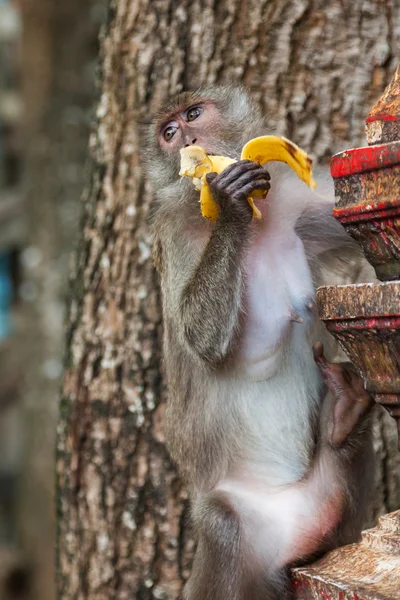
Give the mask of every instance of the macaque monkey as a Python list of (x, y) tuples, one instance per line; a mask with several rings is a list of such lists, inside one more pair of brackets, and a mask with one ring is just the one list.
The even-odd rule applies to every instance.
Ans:
[[(169, 390), (166, 429), (169, 452), (192, 491), (192, 518), (199, 540), (192, 571), (183, 593), (184, 600), (283, 600), (288, 595), (287, 567), (304, 561), (338, 545), (356, 540), (360, 533), (371, 476), (371, 447), (368, 415), (372, 402), (359, 376), (347, 366), (328, 362), (320, 341), (322, 333), (314, 305), (315, 289), (325, 257), (356, 252), (354, 244), (331, 215), (333, 202), (320, 197), (334, 197), (328, 183), (320, 183), (315, 194), (285, 165), (269, 164), (268, 169), (250, 161), (238, 161), (219, 174), (209, 173), (206, 178), (220, 213), (215, 224), (201, 217), (198, 192), (189, 178), (179, 178), (180, 148), (192, 144), (200, 145), (209, 153), (239, 158), (242, 146), (253, 137), (270, 133), (267, 121), (243, 88), (214, 86), (178, 95), (158, 112), (150, 129), (148, 144), (148, 171), (155, 190), (154, 221), (154, 259), (161, 278), (164, 325), (164, 350)], [(254, 219), (247, 198), (254, 189), (270, 190), (265, 200), (256, 201), (263, 219)]]

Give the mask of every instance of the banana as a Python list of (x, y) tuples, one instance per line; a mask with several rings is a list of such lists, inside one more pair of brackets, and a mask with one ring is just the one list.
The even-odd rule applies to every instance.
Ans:
[(283, 162), (289, 165), (295, 171), (299, 178), (307, 184), (310, 188), (315, 188), (316, 184), (312, 177), (312, 162), (309, 156), (298, 146), (286, 138), (275, 136), (262, 136), (250, 140), (242, 149), (241, 160), (251, 160), (262, 164), (274, 161)]
[[(250, 160), (262, 164), (274, 161), (285, 162), (295, 171), (299, 178), (312, 188), (316, 185), (312, 177), (311, 160), (305, 152), (291, 141), (283, 137), (271, 136), (262, 136), (250, 140), (243, 148), (241, 154), (241, 160)], [(237, 161), (229, 157), (208, 155), (204, 149), (199, 146), (190, 146), (181, 149), (181, 167), (179, 175), (193, 178), (193, 184), (200, 192), (200, 204), (202, 215), (212, 221), (216, 221), (218, 217), (218, 207), (213, 199), (208, 185), (206, 181), (206, 174), (212, 172), (220, 173), (227, 167)], [(248, 200), (253, 210), (253, 216), (261, 219), (261, 213), (254, 203), (254, 198), (266, 197), (266, 193), (262, 190), (255, 190)]]
[(211, 195), (210, 189), (205, 178), (206, 174), (212, 172), (220, 173), (227, 167), (237, 161), (228, 157), (208, 155), (204, 149), (199, 146), (192, 145), (181, 149), (181, 169), (178, 175), (192, 177), (194, 186), (200, 191), (200, 207), (203, 216), (212, 221), (216, 221), (218, 217), (218, 207)]

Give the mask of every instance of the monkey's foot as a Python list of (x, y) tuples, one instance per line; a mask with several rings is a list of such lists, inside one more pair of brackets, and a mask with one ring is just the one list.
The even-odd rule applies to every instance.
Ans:
[(323, 345), (319, 342), (313, 346), (314, 358), (321, 372), (327, 386), (334, 398), (334, 404), (332, 418), (332, 425), (329, 434), (329, 441), (332, 446), (339, 447), (343, 446), (350, 437), (353, 432), (360, 426), (374, 404), (372, 397), (367, 390), (365, 390), (362, 378), (357, 374), (349, 364), (329, 363), (324, 355)]

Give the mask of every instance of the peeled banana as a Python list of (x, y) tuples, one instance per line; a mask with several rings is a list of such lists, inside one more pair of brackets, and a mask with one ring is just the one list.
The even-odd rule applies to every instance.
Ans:
[[(274, 161), (286, 162), (306, 184), (312, 188), (316, 185), (312, 177), (311, 160), (305, 152), (291, 141), (283, 137), (271, 136), (261, 136), (251, 140), (242, 148), (241, 160), (250, 160), (262, 164)], [(212, 221), (216, 221), (218, 217), (218, 207), (212, 197), (206, 178), (206, 174), (212, 172), (220, 173), (227, 167), (237, 161), (229, 157), (208, 155), (204, 149), (199, 146), (189, 146), (181, 149), (181, 166), (179, 175), (193, 178), (193, 184), (200, 192), (200, 204), (202, 215)], [(254, 203), (254, 198), (266, 196), (266, 191), (256, 189), (248, 200), (253, 210), (253, 216), (261, 219), (261, 213)]]

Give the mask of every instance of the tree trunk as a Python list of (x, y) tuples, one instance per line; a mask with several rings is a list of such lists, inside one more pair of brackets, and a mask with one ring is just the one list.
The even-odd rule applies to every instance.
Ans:
[[(374, 2), (287, 0), (276, 2), (246, 0), (180, 0), (111, 0), (107, 27), (102, 40), (101, 65), (102, 96), (97, 111), (97, 126), (91, 140), (93, 165), (91, 181), (84, 196), (85, 212), (79, 250), (76, 256), (69, 313), (68, 354), (58, 436), (58, 587), (61, 599), (176, 598), (188, 573), (193, 543), (186, 523), (187, 499), (164, 448), (163, 421), (166, 394), (160, 353), (161, 315), (157, 280), (151, 263), (148, 221), (150, 197), (141, 166), (141, 130), (157, 104), (171, 94), (206, 83), (230, 81), (247, 85), (269, 113), (278, 131), (326, 162), (335, 151), (364, 143), (364, 117), (391, 77), (396, 61), (392, 54), (400, 41), (400, 30), (392, 25), (400, 20), (400, 6)], [(376, 444), (380, 462), (374, 515), (399, 506), (400, 486), (393, 425), (383, 415), (376, 423)]]
[(75, 238), (79, 212), (79, 194), (83, 184), (83, 167), (87, 154), (87, 143), (92, 105), (95, 97), (94, 80), (94, 66), (97, 53), (97, 40), (102, 0), (69, 0), (65, 2), (50, 0), (24, 0), (19, 3), (22, 12), (23, 34), (21, 57), (21, 78), (24, 107), (23, 130), (21, 136), (25, 166), (25, 206), (29, 245), (22, 255), (24, 273), (20, 294), (26, 305), (23, 311), (23, 339), (19, 344), (20, 364), (24, 366), (23, 396), (25, 419), (25, 457), (20, 496), (20, 537), (24, 554), (33, 567), (35, 596), (41, 600), (52, 600), (55, 596), (54, 573), (54, 451), (58, 396), (62, 369), (63, 321), (69, 257)]

